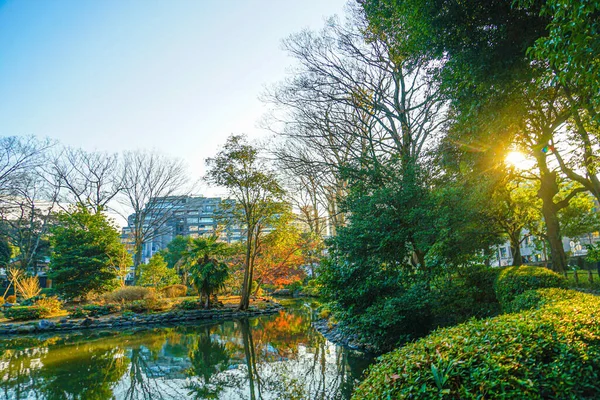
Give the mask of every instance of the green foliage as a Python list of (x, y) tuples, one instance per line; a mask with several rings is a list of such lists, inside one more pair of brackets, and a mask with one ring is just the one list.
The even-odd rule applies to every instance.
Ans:
[(90, 312), (83, 307), (79, 307), (75, 306), (69, 313), (69, 316), (72, 318), (81, 318), (88, 317)]
[(571, 238), (576, 238), (600, 230), (600, 215), (596, 209), (594, 198), (588, 193), (581, 193), (570, 200), (569, 206), (563, 209), (559, 212), (559, 216), (561, 224), (561, 230), (564, 235)]
[(101, 212), (93, 214), (86, 208), (81, 205), (69, 213), (62, 212), (57, 215), (58, 225), (52, 229), (52, 239), (53, 251), (50, 263), (49, 275), (53, 280), (56, 292), (65, 298), (70, 299), (78, 297), (85, 297), (92, 291), (100, 293), (107, 291), (114, 287), (116, 283), (116, 273), (111, 260), (117, 258), (123, 246), (120, 242), (119, 234)]
[(499, 273), (500, 269), (481, 266), (471, 266), (458, 269), (454, 273), (442, 276), (436, 280), (434, 287), (433, 313), (435, 321), (435, 326), (449, 326), (464, 322), (474, 317), (483, 318), (498, 315), (500, 311), (500, 306), (494, 291), (494, 284)]
[(38, 319), (42, 317), (42, 312), (39, 307), (31, 306), (16, 306), (8, 309), (4, 312), (5, 317), (11, 320), (19, 321), (30, 320)]
[(0, 267), (6, 267), (9, 263), (11, 259), (12, 251), (12, 249), (7, 238), (3, 236), (1, 237), (0, 238)]
[(167, 263), (167, 267), (172, 269), (176, 269), (187, 252), (191, 237), (178, 235), (169, 242), (165, 250), (161, 251), (161, 254)]
[(540, 309), (505, 315), (491, 319), (474, 320), (452, 328), (442, 329), (414, 343), (407, 345), (384, 356), (369, 370), (368, 375), (354, 395), (353, 399), (465, 399), (497, 398), (508, 399), (541, 398), (568, 399), (597, 398), (600, 394), (600, 345), (597, 339), (600, 334), (600, 325), (594, 322), (597, 311), (600, 307), (600, 299), (596, 296), (560, 289), (551, 289), (538, 291), (548, 302)]
[(81, 308), (90, 316), (95, 317), (107, 315), (119, 312), (121, 310), (121, 306), (118, 304), (109, 304), (102, 305), (92, 304), (85, 305)]
[(511, 309), (510, 303), (519, 295), (529, 290), (545, 288), (563, 288), (567, 287), (566, 279), (562, 276), (546, 268), (529, 266), (522, 266), (518, 267), (511, 267), (503, 269), (499, 274), (494, 286), (497, 298), (501, 305), (503, 310), (507, 311)]
[(205, 307), (209, 307), (211, 295), (223, 289), (229, 276), (229, 270), (228, 265), (220, 261), (214, 256), (222, 256), (228, 252), (228, 246), (224, 243), (218, 242), (216, 235), (208, 238), (198, 238), (192, 241), (191, 245), (186, 257), (191, 277), (191, 281), (198, 291), (201, 297), (205, 299)]
[(198, 299), (194, 300), (184, 300), (177, 305), (177, 308), (184, 310), (194, 310), (202, 308), (202, 305)]
[(179, 279), (175, 270), (168, 267), (163, 257), (160, 253), (155, 253), (147, 264), (141, 264), (140, 269), (141, 275), (137, 282), (141, 286), (147, 286), (159, 289), (171, 285), (178, 283)]
[(187, 293), (187, 288), (185, 285), (178, 284), (174, 285), (173, 285), (162, 288), (160, 292), (163, 296), (163, 297), (170, 298), (184, 297)]

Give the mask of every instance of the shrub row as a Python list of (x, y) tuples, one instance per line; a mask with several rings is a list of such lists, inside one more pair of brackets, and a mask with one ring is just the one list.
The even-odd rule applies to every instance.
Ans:
[(483, 320), (474, 320), (452, 328), (441, 329), (420, 340), (383, 356), (378, 364), (372, 366), (367, 377), (354, 394), (354, 399), (406, 399), (410, 398), (429, 399), (483, 399), (491, 398), (512, 399), (541, 399), (545, 398), (566, 399), (588, 399), (600, 397), (600, 326), (598, 319), (600, 297), (562, 289), (544, 289), (524, 293), (517, 299), (520, 303), (534, 309)]
[(35, 319), (39, 319), (42, 315), (42, 311), (38, 307), (32, 306), (14, 306), (3, 312), (6, 318), (16, 321), (22, 321)]

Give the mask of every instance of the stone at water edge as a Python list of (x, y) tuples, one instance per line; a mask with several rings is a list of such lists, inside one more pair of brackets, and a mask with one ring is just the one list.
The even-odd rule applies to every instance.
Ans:
[(38, 322), (38, 328), (43, 330), (53, 328), (57, 325), (54, 322), (46, 320), (42, 320)]

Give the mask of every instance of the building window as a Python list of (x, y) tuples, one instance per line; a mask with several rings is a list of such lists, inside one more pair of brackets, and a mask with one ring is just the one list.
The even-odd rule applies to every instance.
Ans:
[(197, 224), (198, 222), (198, 218), (187, 218), (187, 223), (190, 224)]
[(189, 231), (198, 231), (198, 226), (196, 225), (193, 225), (189, 226)]

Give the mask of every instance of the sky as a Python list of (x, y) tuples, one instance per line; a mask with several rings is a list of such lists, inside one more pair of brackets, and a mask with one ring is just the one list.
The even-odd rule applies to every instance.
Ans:
[[(266, 86), (274, 84), (284, 78), (293, 61), (281, 48), (282, 39), (305, 28), (317, 30), (323, 27), (325, 19), (335, 14), (342, 15), (347, 0), (26, 0), (0, 1), (0, 136), (33, 135), (55, 139), (66, 145), (110, 152), (140, 149), (155, 150), (187, 161), (193, 179), (204, 173), (204, 159), (215, 154), (231, 133), (247, 133), (252, 140), (269, 134), (257, 126), (267, 108), (258, 98)], [(210, 195), (211, 189), (199, 188), (206, 194)]]

